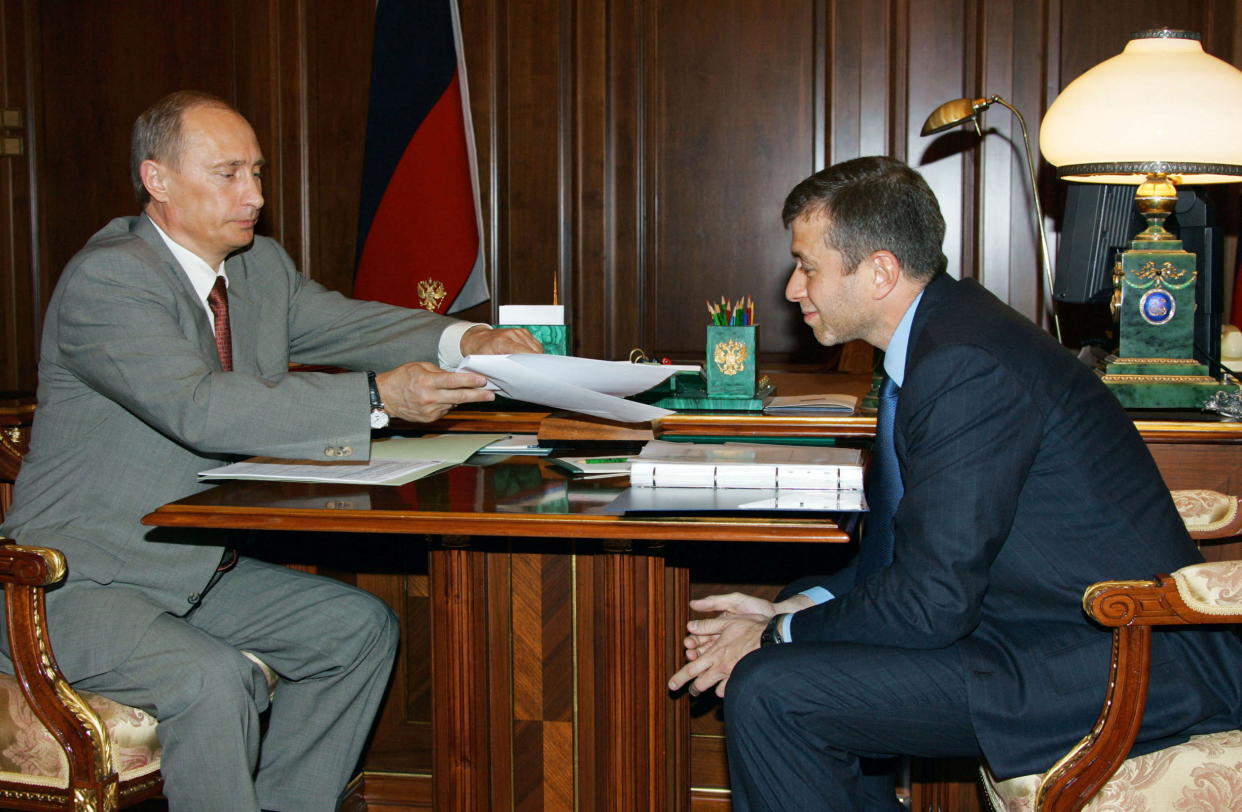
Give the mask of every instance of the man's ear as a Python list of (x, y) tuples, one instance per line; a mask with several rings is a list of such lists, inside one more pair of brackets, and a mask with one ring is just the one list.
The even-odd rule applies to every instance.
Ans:
[(900, 280), (902, 272), (900, 262), (892, 252), (887, 250), (877, 250), (871, 254), (868, 260), (873, 278), (873, 291), (876, 299), (882, 299), (890, 294)]
[(166, 182), (165, 169), (160, 164), (153, 160), (147, 159), (140, 164), (139, 173), (144, 186), (152, 199), (162, 203), (168, 201), (168, 193)]

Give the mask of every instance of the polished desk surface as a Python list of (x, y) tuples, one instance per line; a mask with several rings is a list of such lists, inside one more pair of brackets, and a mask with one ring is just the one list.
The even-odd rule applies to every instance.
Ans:
[(624, 517), (602, 512), (606, 505), (627, 487), (627, 478), (571, 479), (544, 458), (477, 456), (469, 463), (402, 486), (383, 486), (231, 481), (161, 507), (143, 519), (146, 524), (164, 526), (383, 533), (422, 533), (450, 535), (654, 540), (784, 542), (844, 542), (849, 539), (828, 516), (791, 518), (770, 515), (658, 516)]
[[(753, 412), (683, 411), (663, 418), (650, 425), (629, 425), (578, 415), (558, 413), (532, 406), (511, 410), (490, 408), (485, 403), (473, 408), (455, 410), (425, 429), (433, 431), (456, 431), (538, 433), (542, 440), (596, 440), (619, 439), (637, 440), (666, 437), (691, 440), (698, 439), (796, 438), (865, 440), (874, 436), (874, 415), (863, 413), (845, 416), (776, 416)], [(1143, 438), (1149, 443), (1242, 443), (1242, 423), (1191, 411), (1157, 410), (1134, 410), (1130, 414)], [(869, 390), (871, 378), (867, 374), (774, 372), (769, 375), (781, 396), (826, 392), (850, 394), (861, 397)]]

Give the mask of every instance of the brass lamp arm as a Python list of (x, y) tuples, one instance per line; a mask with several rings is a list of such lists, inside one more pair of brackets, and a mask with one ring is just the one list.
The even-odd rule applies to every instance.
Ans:
[(987, 103), (998, 103), (1007, 108), (1018, 120), (1024, 142), (1026, 159), (1028, 166), (1032, 197), (1041, 246), (1041, 261), (1049, 303), (1049, 310), (1053, 319), (1055, 333), (1059, 343), (1062, 339), (1058, 313), (1051, 303), (1054, 280), (1043, 214), (1036, 181), (1037, 175), (1027, 126), (1023, 116), (1018, 109), (998, 95), (992, 95)]

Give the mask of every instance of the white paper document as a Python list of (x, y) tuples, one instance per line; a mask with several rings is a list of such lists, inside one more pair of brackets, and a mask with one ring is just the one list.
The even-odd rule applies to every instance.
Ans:
[(564, 325), (564, 305), (501, 305), (499, 308), (498, 323), (504, 325)]
[(329, 482), (343, 484), (395, 485), (411, 481), (428, 472), (444, 467), (440, 461), (381, 461), (362, 464), (346, 464), (334, 463), (319, 465), (308, 463), (283, 463), (252, 461), (243, 461), (198, 473), (201, 478), (211, 478), (305, 482)]
[(373, 485), (402, 485), (463, 462), (480, 448), (507, 436), (499, 434), (462, 434), (447, 433), (417, 437), (388, 437), (375, 440), (371, 447), (371, 461), (367, 463), (345, 463), (333, 461), (298, 461), (267, 458), (254, 458), (200, 472), (198, 476), (203, 479), (233, 479)]
[(624, 399), (660, 384), (677, 371), (698, 371), (698, 366), (641, 364), (542, 354), (513, 354), (509, 355), (473, 355), (465, 357), (456, 370), (474, 372), (488, 378), (488, 387), (509, 398), (624, 422), (645, 422), (673, 413), (669, 410)]

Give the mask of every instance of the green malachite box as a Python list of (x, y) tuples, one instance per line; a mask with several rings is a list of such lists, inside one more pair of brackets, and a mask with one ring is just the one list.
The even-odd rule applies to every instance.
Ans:
[(568, 325), (532, 324), (534, 325), (495, 325), (502, 328), (513, 327), (520, 327), (526, 329), (538, 340), (542, 343), (545, 353), (564, 356), (569, 355), (569, 336)]
[(757, 368), (758, 364), (757, 343), (758, 325), (742, 326), (726, 326), (708, 325), (707, 330), (706, 357), (705, 362), (706, 392), (709, 398), (740, 399), (749, 399), (756, 397)]

